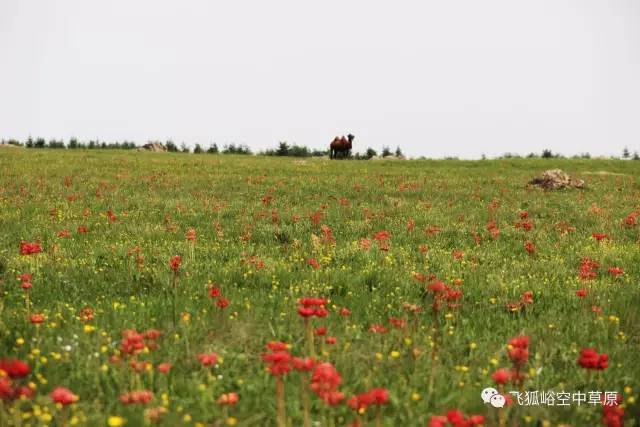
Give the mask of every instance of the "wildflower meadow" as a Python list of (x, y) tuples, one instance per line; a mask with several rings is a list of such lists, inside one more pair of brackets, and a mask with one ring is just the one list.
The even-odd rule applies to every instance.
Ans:
[[(640, 367), (640, 162), (590, 159), (548, 159), (364, 161), (87, 150), (4, 150), (0, 155), (0, 426), (372, 426), (637, 426)], [(532, 177), (549, 168), (560, 168), (585, 181), (585, 188), (550, 191), (526, 185)]]

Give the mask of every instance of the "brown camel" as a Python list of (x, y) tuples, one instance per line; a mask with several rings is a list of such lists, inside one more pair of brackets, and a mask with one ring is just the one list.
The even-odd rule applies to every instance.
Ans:
[(342, 157), (348, 157), (352, 148), (352, 142), (356, 136), (349, 134), (345, 139), (345, 136), (339, 137), (336, 136), (330, 145), (330, 158), (333, 159), (337, 158), (337, 153), (342, 153)]

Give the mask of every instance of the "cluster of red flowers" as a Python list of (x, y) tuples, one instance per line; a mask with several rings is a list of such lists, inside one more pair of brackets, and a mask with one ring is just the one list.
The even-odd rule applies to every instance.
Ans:
[(262, 355), (262, 360), (268, 364), (268, 368), (271, 374), (275, 376), (280, 376), (288, 373), (291, 369), (291, 364), (292, 358), (291, 354), (287, 351), (288, 347), (286, 343), (273, 341), (267, 344), (267, 348), (270, 350), (270, 353), (266, 353)]
[(216, 306), (222, 309), (226, 308), (230, 303), (228, 299), (223, 296), (222, 297), (221, 289), (214, 284), (210, 286), (209, 291), (209, 296), (216, 301)]
[(500, 231), (495, 221), (490, 221), (487, 225), (487, 230), (490, 234), (493, 239), (495, 240), (499, 237), (500, 233)]
[(460, 304), (456, 302), (463, 296), (463, 292), (460, 290), (451, 288), (441, 281), (436, 280), (427, 285), (427, 290), (433, 294), (434, 300), (432, 307), (435, 311), (439, 310), (440, 306), (443, 301), (446, 301), (448, 308), (455, 308), (460, 306)]
[(578, 364), (582, 367), (586, 369), (595, 370), (605, 370), (608, 366), (608, 355), (603, 353), (599, 355), (596, 350), (592, 348), (587, 348), (582, 350), (581, 351), (580, 356), (578, 360)]
[(223, 406), (231, 406), (235, 405), (238, 401), (239, 397), (238, 393), (234, 392), (230, 392), (228, 393), (224, 393), (219, 397), (217, 401), (218, 405)]
[(534, 254), (536, 250), (536, 247), (534, 243), (528, 240), (524, 243), (524, 247), (525, 251), (529, 254)]
[(624, 425), (623, 419), (624, 415), (624, 409), (620, 405), (621, 400), (621, 396), (617, 395), (616, 399), (615, 404), (611, 405), (602, 404), (603, 410), (603, 415), (602, 422), (604, 426), (609, 427), (623, 427)]
[(50, 397), (54, 403), (60, 404), (64, 406), (69, 405), (78, 401), (79, 397), (70, 390), (66, 388), (62, 387), (57, 387), (50, 393)]
[(32, 281), (32, 275), (30, 274), (22, 274), (18, 277), (21, 282), (21, 287), (23, 290), (27, 290), (31, 288), (32, 286), (31, 279)]
[(126, 405), (133, 404), (145, 404), (153, 400), (154, 394), (149, 390), (138, 390), (122, 394), (119, 399), (122, 403)]
[(446, 415), (435, 415), (431, 417), (428, 427), (445, 427), (449, 425), (453, 427), (463, 427), (480, 426), (484, 425), (484, 416), (480, 415), (472, 415), (467, 418), (461, 410), (453, 409), (448, 411)]
[(514, 366), (518, 367), (522, 367), (528, 360), (529, 352), (528, 354), (529, 336), (518, 336), (513, 338), (509, 341), (508, 350), (508, 355)]
[(21, 397), (30, 397), (33, 393), (29, 387), (22, 385), (14, 384), (14, 380), (26, 377), (31, 371), (30, 365), (20, 360), (14, 359), (0, 359), (0, 400), (10, 400), (17, 399)]
[(181, 256), (177, 255), (175, 255), (170, 259), (169, 264), (170, 267), (172, 271), (176, 274), (177, 274), (181, 264)]
[(39, 253), (42, 251), (42, 247), (40, 243), (34, 242), (30, 242), (22, 241), (20, 242), (19, 251), (20, 255), (30, 255)]
[(622, 268), (618, 267), (609, 267), (608, 270), (609, 273), (615, 277), (617, 277), (623, 274), (624, 274), (624, 270)]
[(377, 241), (379, 250), (383, 251), (387, 251), (390, 249), (389, 242), (391, 236), (390, 232), (386, 230), (383, 230), (378, 232), (373, 236), (373, 240)]
[(515, 312), (520, 310), (524, 308), (528, 305), (533, 304), (533, 291), (525, 291), (522, 295), (519, 301), (508, 303), (506, 307), (508, 311)]
[(218, 362), (218, 357), (217, 353), (213, 352), (209, 352), (211, 353), (201, 353), (197, 355), (197, 358), (199, 362), (200, 362), (202, 366), (208, 367), (216, 365)]
[(609, 237), (608, 236), (608, 235), (604, 233), (592, 233), (592, 237), (597, 241), (601, 241)]
[(599, 263), (586, 257), (581, 260), (581, 263), (579, 269), (579, 276), (581, 280), (591, 280), (597, 278), (597, 270), (599, 267)]
[(341, 376), (332, 364), (327, 362), (316, 364), (313, 370), (310, 387), (320, 399), (321, 399), (327, 404), (332, 406), (340, 403), (344, 398), (344, 394), (338, 390), (339, 386), (341, 383)]
[(305, 318), (309, 318), (314, 316), (319, 317), (325, 317), (329, 314), (325, 307), (327, 300), (322, 298), (313, 298), (307, 297), (299, 299), (299, 304), (298, 313), (301, 317)]
[(197, 237), (196, 232), (196, 231), (194, 228), (190, 228), (186, 231), (185, 236), (186, 240), (191, 242), (195, 243)]
[(388, 404), (389, 398), (389, 394), (387, 389), (381, 388), (373, 388), (366, 392), (352, 396), (347, 402), (348, 406), (352, 409), (359, 412), (366, 410), (366, 408), (372, 405), (377, 405), (379, 406)]
[(306, 263), (314, 269), (319, 269), (320, 267), (320, 265), (318, 261), (314, 258), (309, 258)]
[(127, 329), (122, 332), (122, 339), (120, 345), (120, 352), (127, 355), (134, 355), (140, 353), (146, 347), (150, 349), (155, 349), (158, 347), (157, 340), (161, 335), (160, 331), (153, 329), (148, 330), (142, 333), (137, 332), (135, 329)]
[(323, 239), (326, 245), (333, 245), (337, 242), (336, 241), (333, 235), (332, 229), (328, 226), (324, 224), (321, 226), (321, 230), (323, 234)]

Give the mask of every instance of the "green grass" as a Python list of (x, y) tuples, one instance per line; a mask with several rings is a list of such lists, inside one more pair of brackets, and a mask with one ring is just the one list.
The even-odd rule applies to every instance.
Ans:
[[(317, 345), (318, 359), (332, 362), (342, 376), (341, 390), (347, 398), (376, 386), (388, 388), (391, 399), (382, 411), (384, 426), (425, 426), (432, 416), (456, 407), (468, 414), (485, 414), (488, 425), (497, 425), (497, 411), (482, 403), (479, 391), (494, 384), (490, 375), (499, 367), (510, 367), (506, 344), (510, 338), (523, 334), (531, 337), (525, 390), (621, 392), (628, 426), (638, 414), (640, 326), (640, 263), (639, 226), (622, 226), (623, 218), (640, 208), (640, 162), (609, 160), (518, 159), (487, 161), (353, 161), (91, 151), (5, 150), (0, 153), (0, 278), (1, 282), (0, 357), (22, 358), (32, 366), (31, 374), (21, 382), (36, 388), (34, 398), (4, 403), (0, 425), (106, 425), (109, 416), (123, 416), (129, 426), (144, 425), (144, 408), (167, 407), (160, 425), (232, 423), (242, 426), (276, 425), (275, 382), (260, 359), (268, 341), (287, 341), (292, 355), (305, 355), (305, 329), (297, 313), (297, 300), (305, 295), (329, 298), (329, 317), (312, 321), (327, 328), (336, 345)], [(501, 412), (510, 425), (599, 425), (603, 408), (573, 404), (567, 408), (514, 406)], [(123, 329), (161, 329), (160, 348), (137, 355), (137, 360), (152, 362), (154, 369), (140, 374), (109, 359), (117, 354)], [(463, 293), (460, 308), (431, 313), (431, 297), (412, 273), (432, 274)], [(588, 189), (547, 192), (525, 186), (530, 178), (552, 167), (586, 180)], [(346, 425), (357, 417), (345, 404), (329, 408), (312, 395), (311, 419), (319, 425)], [(287, 414), (291, 426), (303, 425), (299, 373), (285, 375)], [(581, 348), (592, 347), (610, 356), (607, 370), (590, 375), (576, 363)], [(391, 328), (388, 317), (407, 317), (402, 303), (423, 305), (416, 330)], [(25, 295), (17, 275), (33, 273), (30, 312), (46, 315), (45, 324), (33, 326), (27, 318)], [(67, 409), (56, 408), (47, 395), (56, 386), (68, 387), (81, 398)], [(117, 397), (134, 389), (151, 389), (155, 399), (147, 405), (123, 405)], [(586, 256), (601, 263), (596, 280), (579, 280), (580, 260)], [(174, 324), (172, 275), (168, 260), (176, 254), (182, 257), (175, 300), (179, 320)], [(380, 251), (374, 239), (367, 251), (359, 243), (382, 229), (390, 232), (389, 251)], [(222, 312), (207, 295), (209, 283), (217, 283), (231, 303)], [(215, 402), (223, 392), (238, 391), (241, 400), (226, 413)], [(214, 350), (224, 361), (214, 368), (200, 367), (196, 354)], [(517, 312), (509, 312), (505, 306), (532, 290), (534, 303)], [(21, 257), (20, 240), (41, 242), (43, 253)], [(529, 233), (515, 227), (520, 211), (527, 211), (534, 227)], [(87, 305), (95, 311), (94, 321), (81, 323), (78, 312)], [(324, 243), (321, 224), (331, 227), (335, 245)], [(390, 327), (388, 334), (371, 334), (369, 326), (380, 323)], [(154, 370), (162, 361), (174, 364), (168, 377)], [(492, 217), (501, 233), (495, 240), (486, 229)], [(195, 247), (184, 237), (190, 227), (197, 231)], [(139, 265), (129, 251), (137, 246), (145, 261)], [(606, 271), (613, 265), (625, 270), (617, 279)], [(591, 233), (607, 233), (610, 239), (597, 243)], [(526, 239), (536, 244), (533, 255), (523, 250)], [(374, 408), (360, 417), (374, 425)], [(431, 361), (434, 335), (439, 356), (435, 364)], [(319, 225), (313, 225), (310, 215), (321, 210)], [(588, 287), (589, 295), (581, 300), (574, 293)], [(342, 306), (352, 310), (348, 318), (337, 314)], [(430, 236), (424, 230), (435, 225), (442, 231)], [(572, 226), (574, 230), (563, 234), (557, 224)], [(317, 270), (307, 264), (311, 257), (321, 264)], [(464, 252), (460, 261), (451, 255), (455, 249)], [(57, 237), (61, 230), (70, 230), (70, 238)], [(110, 223), (106, 212), (111, 210), (118, 219)], [(88, 227), (86, 235), (76, 232), (79, 225)], [(416, 225), (411, 233), (406, 227), (410, 218)], [(591, 305), (600, 306), (602, 314), (593, 314)]]

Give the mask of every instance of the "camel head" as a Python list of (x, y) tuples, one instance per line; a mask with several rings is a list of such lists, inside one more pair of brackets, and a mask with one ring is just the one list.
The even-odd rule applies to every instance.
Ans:
[(348, 138), (349, 143), (352, 143), (353, 139), (354, 141), (355, 136), (352, 134), (348, 134), (347, 138)]

